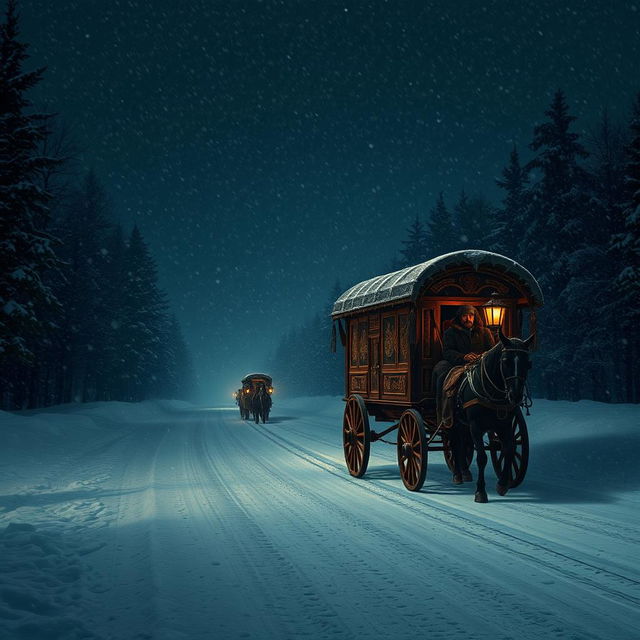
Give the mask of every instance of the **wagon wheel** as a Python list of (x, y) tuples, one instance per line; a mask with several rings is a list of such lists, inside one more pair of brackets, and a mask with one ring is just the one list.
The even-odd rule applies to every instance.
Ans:
[[(513, 428), (515, 447), (514, 457), (510, 472), (510, 488), (516, 487), (521, 484), (525, 477), (528, 465), (529, 451), (529, 445), (528, 432), (525, 419), (519, 407), (517, 408), (513, 418)], [(501, 444), (495, 433), (491, 433), (489, 443), (491, 459), (495, 473), (499, 477), (504, 465), (504, 454), (501, 448)]]
[(406, 488), (411, 491), (419, 491), (422, 487), (426, 477), (428, 452), (425, 426), (422, 416), (414, 409), (407, 409), (401, 416), (398, 428), (397, 451), (398, 464), (403, 482)]
[(348, 397), (345, 408), (343, 422), (343, 443), (345, 459), (349, 473), (353, 476), (359, 478), (365, 474), (369, 460), (371, 439), (367, 409), (362, 397), (355, 394)]
[[(453, 474), (455, 471), (453, 461), (453, 454), (451, 444), (447, 433), (443, 433), (442, 437), (443, 451), (444, 458), (448, 468)], [(469, 468), (473, 460), (474, 450), (473, 442), (469, 439), (466, 443), (465, 453), (466, 451), (466, 468)]]

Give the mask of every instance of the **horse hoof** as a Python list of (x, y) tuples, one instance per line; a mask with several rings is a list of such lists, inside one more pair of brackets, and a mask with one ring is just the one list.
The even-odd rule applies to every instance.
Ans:
[(473, 479), (472, 473), (471, 472), (467, 470), (462, 473), (462, 480), (465, 482), (471, 482)]
[(499, 495), (502, 496), (506, 495), (509, 489), (509, 487), (508, 486), (504, 486), (498, 483), (496, 486), (496, 490)]
[(479, 492), (479, 491), (475, 493), (475, 496), (474, 501), (477, 503), (488, 503), (488, 497), (486, 493), (487, 492)]
[(452, 480), (453, 484), (458, 485), (463, 483), (463, 480), (460, 474), (454, 474)]

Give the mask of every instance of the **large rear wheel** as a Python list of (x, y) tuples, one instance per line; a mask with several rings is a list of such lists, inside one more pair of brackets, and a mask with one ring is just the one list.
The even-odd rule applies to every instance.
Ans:
[(368, 415), (365, 403), (361, 396), (354, 394), (347, 399), (344, 413), (343, 424), (343, 446), (345, 459), (350, 475), (359, 478), (365, 474), (369, 460), (371, 439)]
[[(514, 488), (521, 484), (525, 477), (528, 465), (529, 451), (529, 443), (527, 425), (524, 417), (518, 406), (514, 415), (512, 424), (515, 448), (513, 461), (511, 465), (509, 488)], [(500, 441), (495, 433), (491, 433), (489, 441), (490, 453), (493, 467), (496, 474), (500, 479), (505, 463), (504, 454)]]
[(422, 487), (426, 478), (427, 466), (427, 437), (424, 422), (419, 412), (414, 409), (407, 409), (401, 416), (398, 428), (397, 451), (397, 456), (401, 477), (406, 488), (411, 491), (419, 491)]

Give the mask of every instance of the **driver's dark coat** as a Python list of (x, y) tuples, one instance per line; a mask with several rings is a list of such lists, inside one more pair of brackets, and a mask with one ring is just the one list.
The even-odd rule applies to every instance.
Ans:
[(488, 328), (474, 324), (474, 325), (469, 331), (455, 321), (444, 333), (443, 340), (443, 358), (453, 365), (460, 365), (465, 363), (464, 358), (465, 355), (472, 352), (480, 354), (490, 349), (495, 343), (493, 336)]

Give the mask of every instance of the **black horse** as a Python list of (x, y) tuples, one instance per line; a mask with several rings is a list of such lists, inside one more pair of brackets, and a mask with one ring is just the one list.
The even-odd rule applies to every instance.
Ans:
[(530, 368), (529, 351), (534, 335), (524, 340), (506, 337), (499, 328), (499, 342), (482, 356), (480, 360), (466, 372), (458, 389), (456, 400), (457, 412), (450, 432), (454, 471), (454, 482), (472, 479), (468, 467), (470, 446), (469, 435), (477, 456), (478, 476), (475, 497), (475, 502), (488, 503), (484, 475), (487, 459), (483, 438), (485, 433), (495, 433), (501, 444), (503, 466), (496, 487), (497, 493), (503, 497), (510, 488), (510, 475), (515, 453), (513, 422), (514, 413), (518, 411), (523, 399), (527, 375)]
[(272, 402), (271, 398), (264, 384), (260, 383), (252, 399), (252, 410), (254, 415), (255, 423), (258, 424), (261, 418), (263, 423), (267, 423)]

